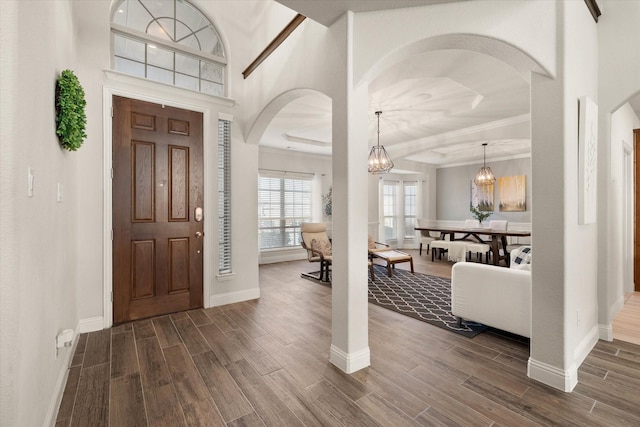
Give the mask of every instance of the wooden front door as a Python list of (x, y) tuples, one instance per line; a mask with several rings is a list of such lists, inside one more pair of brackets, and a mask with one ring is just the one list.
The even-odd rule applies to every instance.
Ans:
[(200, 113), (114, 96), (113, 104), (113, 324), (199, 307), (203, 305), (203, 164), (203, 119)]

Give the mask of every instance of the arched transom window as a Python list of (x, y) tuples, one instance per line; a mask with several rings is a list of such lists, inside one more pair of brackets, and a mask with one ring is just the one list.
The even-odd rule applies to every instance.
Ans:
[(224, 86), (226, 61), (224, 51), (219, 35), (210, 21), (195, 7), (185, 0), (123, 0), (114, 11), (111, 24), (113, 39), (113, 69), (124, 73), (196, 91), (219, 96), (225, 96)]

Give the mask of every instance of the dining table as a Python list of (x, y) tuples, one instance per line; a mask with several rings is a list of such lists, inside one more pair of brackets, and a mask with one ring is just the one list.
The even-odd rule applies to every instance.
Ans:
[[(507, 236), (522, 237), (532, 236), (530, 231), (516, 230), (500, 230), (488, 228), (466, 228), (462, 226), (458, 227), (454, 226), (423, 226), (421, 227), (415, 227), (415, 230), (424, 231), (440, 232), (440, 239), (444, 239), (449, 234), (449, 241), (454, 241), (475, 239), (476, 242), (489, 244), (494, 265), (499, 265), (500, 260), (504, 259), (507, 264), (509, 263), (508, 255), (506, 251), (507, 245)], [(500, 244), (504, 250), (504, 254), (500, 256)]]

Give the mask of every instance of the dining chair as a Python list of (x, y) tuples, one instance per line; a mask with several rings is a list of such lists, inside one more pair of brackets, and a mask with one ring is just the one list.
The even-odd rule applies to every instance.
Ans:
[(531, 237), (529, 236), (509, 236), (508, 239), (507, 252), (511, 255), (511, 251), (517, 248), (520, 248), (524, 246), (530, 246), (531, 244)]
[[(496, 231), (507, 231), (508, 227), (508, 220), (491, 220), (489, 223), (489, 229)], [(502, 251), (502, 254), (499, 256), (504, 256), (508, 266), (510, 262), (509, 257), (509, 253), (506, 247), (503, 246), (500, 240), (500, 245), (499, 252)]]
[(444, 252), (448, 252), (450, 246), (452, 241), (446, 240), (446, 236), (439, 239), (435, 240), (431, 242), (431, 251), (432, 263), (435, 259), (436, 254), (440, 260)]
[(471, 259), (472, 253), (476, 252), (476, 258), (479, 262), (483, 263), (483, 253), (485, 256), (485, 263), (488, 263), (490, 259), (490, 245), (485, 243), (471, 243), (467, 243), (466, 248), (468, 252), (468, 261), (472, 260)]
[[(430, 246), (433, 241), (438, 240), (440, 236), (440, 232), (435, 232), (423, 230), (420, 230), (419, 249), (419, 254), (421, 257), (423, 245), (426, 245), (426, 253), (429, 254)], [(429, 226), (429, 221), (425, 219), (419, 218), (418, 217), (417, 222), (418, 228), (427, 227)]]
[(465, 222), (464, 228), (466, 229), (473, 228), (480, 228), (480, 224), (478, 220), (472, 219), (466, 219)]
[(489, 227), (493, 230), (502, 231), (506, 231), (508, 228), (508, 220), (491, 220), (489, 223)]

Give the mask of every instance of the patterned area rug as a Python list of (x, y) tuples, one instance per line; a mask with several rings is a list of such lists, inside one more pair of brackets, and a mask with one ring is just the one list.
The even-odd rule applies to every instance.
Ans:
[(392, 278), (387, 276), (386, 267), (379, 265), (375, 265), (375, 283), (369, 277), (368, 288), (368, 298), (369, 302), (397, 312), (468, 337), (473, 337), (488, 328), (483, 325), (471, 322), (463, 322), (462, 326), (457, 326), (457, 320), (451, 313), (451, 285), (449, 279), (418, 273), (413, 274), (408, 271), (400, 269), (394, 269)]

